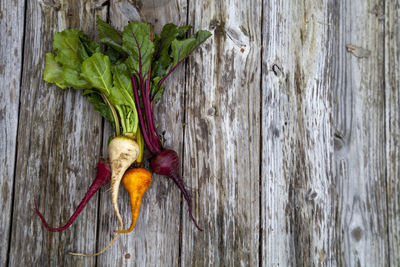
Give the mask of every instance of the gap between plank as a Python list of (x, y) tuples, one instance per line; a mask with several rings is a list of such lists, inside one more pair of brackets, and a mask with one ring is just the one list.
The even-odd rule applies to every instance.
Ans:
[[(386, 224), (387, 230), (386, 228), (387, 239), (388, 261), (388, 266), (391, 267), (391, 253), (390, 238), (389, 211), (389, 199), (388, 194), (389, 196), (388, 181), (388, 166), (387, 155), (388, 145), (387, 147), (389, 136), (388, 138), (387, 118), (385, 118), (383, 124), (384, 122), (384, 126), (385, 132), (384, 137), (386, 146), (385, 155), (384, 154), (386, 164), (385, 171), (385, 180), (384, 180), (386, 192)], [(386, 86), (386, 48), (386, 26), (387, 20), (386, 11), (386, 0), (383, 0), (384, 15), (383, 32), (383, 58), (382, 79), (384, 99), (384, 116), (386, 117), (387, 106), (387, 102), (386, 95), (387, 97)]]
[(263, 43), (264, 39), (263, 37), (264, 15), (264, 0), (261, 3), (261, 38), (260, 43), (261, 41), (260, 62), (260, 104), (260, 111), (259, 118), (260, 122), (259, 137), (259, 241), (259, 249), (258, 253), (259, 259), (259, 267), (262, 267), (262, 260), (263, 252), (262, 254), (263, 247), (262, 243), (263, 239), (263, 233), (262, 222), (263, 224), (262, 215), (262, 184), (263, 186), (262, 179), (262, 175), (263, 145), (262, 131), (263, 127), (263, 50), (264, 52)]
[[(101, 211), (100, 213), (101, 207), (101, 198), (103, 189), (102, 189), (98, 191), (97, 211), (97, 214), (96, 239), (95, 252), (93, 253), (97, 253), (99, 250), (99, 246), (100, 226), (100, 221)], [(104, 130), (105, 120), (106, 119), (102, 118), (101, 123), (101, 128), (100, 141), (101, 139), (100, 146), (100, 154), (102, 154), (104, 145), (103, 143), (104, 135)], [(98, 266), (98, 258), (96, 255), (95, 260), (95, 266)], [(100, 159), (102, 156), (103, 155), (100, 155)]]
[(12, 224), (13, 226), (13, 215), (15, 196), (16, 173), (16, 169), (18, 156), (18, 136), (19, 130), (21, 98), (22, 93), (21, 92), (23, 75), (24, 59), (24, 55), (26, 36), (26, 25), (27, 21), (26, 19), (27, 11), (27, 7), (28, 1), (26, 0), (24, 2), (24, 12), (23, 31), (21, 49), (22, 49), (21, 54), (21, 59), (20, 63), (21, 67), (19, 83), (19, 96), (18, 109), (17, 128), (15, 148), (14, 164), (13, 183), (11, 194), (12, 197), (10, 207), (11, 207), (10, 216), (10, 223), (8, 239), (8, 247), (6, 257), (5, 266), (9, 266), (10, 262), (11, 244), (12, 233), (13, 229)]
[[(96, 240), (96, 247), (95, 245), (96, 250), (95, 252), (96, 254), (99, 250), (100, 227), (101, 205), (101, 201), (102, 193), (103, 189), (98, 191), (100, 192), (99, 193), (97, 207), (98, 207), (97, 212), (97, 219)], [(101, 139), (100, 146), (100, 157), (104, 156), (103, 155), (103, 149), (105, 145), (104, 142), (105, 119), (102, 117), (101, 124), (101, 134), (100, 141)], [(107, 4), (106, 21), (108, 23), (110, 23), (110, 4), (109, 0)], [(98, 256), (96, 256), (95, 259), (95, 266), (98, 266)], [(95, 19), (95, 30), (97, 30), (97, 24)], [(94, 15), (96, 18), (95, 14)]]
[[(188, 69), (189, 67), (188, 60), (185, 60), (184, 70), (185, 70), (184, 76), (184, 80), (183, 109), (183, 127), (182, 132), (183, 136), (182, 141), (182, 149), (181, 153), (182, 157), (181, 167), (182, 171), (182, 177), (184, 173), (184, 167), (185, 159), (184, 155), (185, 151), (185, 144), (186, 122), (186, 99), (187, 95)], [(179, 224), (179, 234), (178, 257), (178, 267), (182, 267), (182, 254), (183, 232), (183, 208), (184, 206), (182, 194), (180, 194), (180, 201)], [(189, 21), (189, 0), (187, 0), (186, 3), (187, 4), (186, 11), (186, 25), (188, 25)], [(189, 33), (186, 33), (186, 38), (188, 34)]]

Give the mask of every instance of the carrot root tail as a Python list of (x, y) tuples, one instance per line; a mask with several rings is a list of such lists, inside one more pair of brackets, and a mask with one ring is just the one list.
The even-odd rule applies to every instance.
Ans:
[(117, 240), (120, 235), (121, 234), (117, 234), (110, 242), (107, 246), (100, 251), (94, 254), (88, 254), (73, 252), (69, 252), (68, 254), (75, 256), (77, 256), (90, 257), (97, 256), (103, 253)]
[(142, 197), (135, 197), (131, 195), (130, 197), (131, 199), (131, 206), (132, 220), (130, 228), (126, 230), (116, 230), (113, 232), (120, 233), (130, 233), (135, 228), (137, 219), (138, 218), (141, 204)]

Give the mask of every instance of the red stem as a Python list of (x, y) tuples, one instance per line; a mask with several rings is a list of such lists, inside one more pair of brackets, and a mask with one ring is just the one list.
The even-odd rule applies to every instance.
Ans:
[(139, 120), (142, 131), (143, 136), (146, 144), (152, 154), (154, 154), (155, 149), (149, 139), (146, 128), (144, 122), (144, 118), (143, 118), (141, 109), (140, 102), (138, 94), (138, 91), (134, 75), (133, 74), (131, 78), (132, 82), (134, 91), (135, 101), (137, 109), (139, 116)]
[[(146, 90), (143, 85), (144, 81), (144, 77), (142, 75), (142, 63), (141, 52), (139, 44), (134, 34), (133, 34), (138, 49), (139, 63), (139, 87), (140, 87), (145, 116), (145, 119), (143, 116), (141, 110), (140, 102), (138, 94), (138, 90), (134, 76), (131, 77), (134, 89), (135, 99), (139, 115), (139, 119), (142, 130), (143, 136), (145, 140), (146, 144), (151, 152), (152, 153), (159, 152), (160, 150), (158, 142), (154, 142), (153, 134), (155, 134), (151, 131), (155, 130), (151, 128), (155, 127), (150, 123), (151, 121), (149, 115), (152, 112), (149, 113), (147, 107), (146, 109), (147, 104), (146, 97)], [(151, 64), (150, 66), (149, 76), (148, 79), (150, 79), (151, 71)], [(150, 28), (151, 32), (150, 38), (152, 39), (152, 28)], [(145, 121), (143, 121), (146, 120), (146, 124)]]
[(143, 106), (145, 110), (144, 110), (148, 132), (148, 136), (151, 138), (154, 148), (157, 153), (160, 152), (160, 146), (157, 138), (155, 135), (155, 131), (151, 114), (152, 114), (152, 112), (150, 108), (149, 93), (150, 90), (148, 90), (150, 87), (150, 77), (151, 67), (150, 65), (149, 72), (149, 76), (146, 82), (146, 87), (141, 86)]
[(161, 148), (159, 141), (159, 136), (156, 127), (154, 126), (154, 122), (152, 114), (153, 114), (153, 112), (150, 101), (150, 78), (151, 66), (149, 72), (149, 77), (147, 81), (146, 90), (146, 102), (145, 106), (146, 110), (146, 114), (148, 114), (148, 117), (146, 118), (149, 126), (151, 136), (158, 152), (160, 152)]
[[(160, 87), (167, 77), (182, 63), (188, 56), (193, 50), (189, 53), (183, 58), (179, 61), (178, 61), (176, 65), (170, 69), (168, 73), (159, 81), (158, 86)], [(179, 55), (178, 56), (179, 58)]]
[[(154, 124), (153, 114), (153, 110), (150, 101), (150, 90), (151, 70), (151, 64), (150, 64), (146, 89), (146, 103), (147, 111), (149, 114), (149, 118), (150, 120), (148, 122), (150, 125), (151, 134), (153, 141), (156, 146), (157, 151), (160, 152), (161, 149), (159, 141), (159, 136), (157, 130), (157, 129)], [(153, 33), (152, 24), (150, 24), (150, 34), (151, 32), (150, 38), (153, 43)]]

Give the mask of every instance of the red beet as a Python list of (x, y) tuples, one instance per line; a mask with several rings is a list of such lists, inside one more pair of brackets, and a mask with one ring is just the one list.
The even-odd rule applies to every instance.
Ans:
[[(142, 62), (141, 46), (136, 40), (137, 50), (139, 51), (138, 58), (139, 70), (133, 70), (133, 74), (131, 78), (136, 107), (137, 107), (139, 121), (142, 134), (147, 147), (153, 156), (150, 164), (152, 171), (158, 174), (166, 176), (173, 180), (179, 188), (188, 204), (189, 215), (197, 228), (201, 231), (203, 230), (198, 225), (192, 214), (192, 202), (191, 197), (185, 188), (185, 184), (179, 174), (179, 159), (177, 153), (172, 150), (165, 150), (162, 142), (155, 126), (153, 113), (154, 111), (154, 106), (150, 94), (152, 86), (160, 87), (165, 80), (178, 65), (181, 64), (189, 53), (171, 66), (170, 70), (164, 76), (156, 85), (151, 83), (155, 81), (152, 72), (152, 65), (151, 63), (147, 73), (142, 73)], [(152, 28), (150, 25), (150, 40), (153, 41), (153, 35)], [(203, 41), (208, 38), (207, 36)]]
[(188, 204), (188, 209), (189, 215), (192, 220), (197, 228), (202, 232), (202, 230), (198, 225), (192, 214), (192, 200), (190, 195), (185, 188), (184, 182), (179, 174), (179, 158), (177, 153), (173, 150), (164, 150), (156, 155), (156, 156), (152, 158), (150, 164), (152, 171), (160, 175), (166, 176), (173, 180), (179, 188)]
[(44, 217), (40, 212), (37, 207), (35, 202), (35, 210), (37, 214), (40, 218), (45, 226), (49, 231), (56, 232), (62, 231), (67, 229), (74, 221), (81, 212), (92, 197), (100, 188), (110, 182), (111, 176), (111, 169), (108, 163), (104, 159), (100, 159), (97, 165), (97, 172), (96, 177), (82, 200), (73, 214), (65, 225), (61, 227), (55, 228), (49, 226)]

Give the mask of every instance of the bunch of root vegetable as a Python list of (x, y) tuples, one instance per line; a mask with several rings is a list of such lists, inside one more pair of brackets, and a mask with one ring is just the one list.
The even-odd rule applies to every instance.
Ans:
[[(164, 90), (163, 82), (187, 57), (190, 53), (210, 36), (210, 32), (199, 30), (193, 38), (184, 38), (191, 26), (177, 26), (173, 24), (165, 24), (160, 35), (153, 33), (152, 25), (144, 22), (130, 22), (122, 32), (117, 30), (97, 17), (97, 28), (101, 43), (105, 44), (105, 51), (101, 50), (99, 43), (92, 41), (80, 31), (75, 29), (65, 30), (54, 35), (53, 46), (54, 53), (47, 53), (43, 76), (45, 81), (52, 83), (63, 89), (69, 88), (80, 89), (98, 112), (113, 125), (115, 132), (109, 143), (109, 160), (101, 159), (97, 165), (97, 175), (85, 196), (67, 223), (62, 227), (56, 228), (50, 227), (36, 206), (35, 210), (47, 229), (54, 232), (66, 230), (74, 221), (93, 195), (103, 186), (111, 182), (111, 198), (114, 211), (120, 224), (120, 230), (114, 230), (117, 234), (106, 248), (95, 254), (70, 253), (74, 255), (95, 256), (103, 252), (123, 233), (129, 233), (134, 229), (139, 212), (142, 197), (151, 183), (151, 173), (143, 168), (131, 168), (132, 164), (143, 162), (145, 145), (150, 152), (150, 167), (152, 172), (171, 178), (179, 188), (187, 202), (189, 215), (197, 228), (201, 230), (192, 214), (192, 200), (179, 173), (179, 159), (176, 151), (164, 148), (164, 143), (154, 123), (154, 106), (162, 97)], [(118, 190), (121, 183), (130, 194), (132, 214), (131, 226), (126, 231), (118, 207)]]

